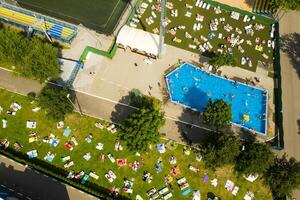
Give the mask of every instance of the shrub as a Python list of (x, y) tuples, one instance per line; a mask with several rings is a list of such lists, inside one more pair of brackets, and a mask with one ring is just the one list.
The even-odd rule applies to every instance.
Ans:
[(48, 84), (41, 90), (41, 91), (38, 97), (38, 102), (41, 107), (46, 110), (47, 114), (47, 118), (48, 117), (57, 121), (62, 120), (64, 119), (65, 115), (72, 112), (73, 110), (73, 104), (69, 101), (74, 101), (74, 97), (70, 95), (69, 100), (67, 96), (69, 94), (68, 89), (64, 87), (58, 87)]
[(204, 110), (203, 114), (204, 120), (207, 124), (217, 126), (221, 126), (228, 125), (230, 122), (232, 118), (231, 107), (231, 105), (227, 103), (220, 99), (218, 100), (213, 101), (210, 99)]
[(15, 30), (5, 27), (0, 28), (0, 65), (7, 67), (15, 66), (15, 71), (20, 73), (24, 77), (35, 79), (41, 82), (43, 82), (50, 78), (60, 77), (60, 66), (58, 62), (58, 48), (54, 48), (51, 44), (44, 42), (40, 39), (35, 37), (30, 39), (26, 37), (25, 33), (21, 33)]

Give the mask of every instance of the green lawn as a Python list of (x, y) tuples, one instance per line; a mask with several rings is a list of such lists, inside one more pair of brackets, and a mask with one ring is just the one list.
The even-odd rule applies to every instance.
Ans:
[[(272, 48), (267, 48), (267, 42), (270, 38), (269, 33), (271, 29), (271, 25), (256, 21), (256, 20), (248, 22), (243, 22), (244, 15), (240, 16), (239, 20), (235, 20), (230, 17), (230, 12), (223, 10), (221, 14), (216, 14), (212, 5), (209, 10), (201, 8), (195, 6), (195, 0), (186, 0), (182, 1), (174, 0), (167, 1), (174, 4), (174, 9), (178, 9), (178, 17), (171, 17), (171, 9), (166, 8), (166, 17), (171, 20), (171, 23), (167, 25), (165, 41), (167, 44), (191, 51), (195, 53), (200, 53), (198, 46), (194, 41), (195, 37), (202, 45), (204, 41), (200, 39), (201, 35), (207, 38), (209, 33), (211, 33), (209, 26), (212, 19), (216, 19), (225, 18), (225, 24), (218, 24), (218, 30), (213, 32), (216, 34), (216, 38), (210, 39), (208, 40), (213, 47), (212, 51), (216, 52), (220, 44), (226, 44), (225, 39), (218, 39), (218, 34), (222, 33), (223, 37), (227, 37), (233, 34), (238, 35), (234, 28), (238, 28), (243, 32), (240, 35), (244, 42), (241, 46), (245, 51), (242, 55), (236, 46), (232, 48), (234, 57), (236, 58), (237, 66), (253, 71), (256, 71), (257, 64), (259, 60), (265, 62), (271, 63), (273, 62), (272, 58), (273, 52)], [(155, 11), (150, 8), (158, 2), (153, 0), (151, 4), (145, 0), (143, 1), (149, 4), (136, 27), (153, 33), (154, 28), (159, 28), (160, 15), (160, 11)], [(251, 24), (254, 26), (256, 23), (265, 25), (265, 29), (257, 31), (254, 28), (254, 36), (246, 35), (244, 27)], [(204, 21), (200, 22), (204, 28), (198, 31), (193, 31), (193, 26), (196, 21), (196, 14), (204, 15)], [(263, 46), (263, 51), (261, 52), (255, 50), (255, 40), (258, 36), (262, 42), (264, 39), (266, 42)], [(253, 66), (243, 65), (239, 64), (242, 56), (251, 58)], [(183, 25), (187, 28), (184, 30), (177, 30), (175, 37), (169, 33), (168, 30)], [(153, 19), (154, 23), (150, 25), (147, 24), (146, 19), (152, 16), (151, 12), (155, 13), (157, 17)], [(227, 24), (231, 25), (234, 29), (231, 31), (227, 33), (223, 27)], [(191, 39), (185, 38), (185, 32), (188, 32), (192, 37)], [(181, 44), (173, 41), (174, 37), (182, 40)], [(188, 47), (189, 44), (196, 45), (197, 49), (192, 49)], [(191, 17), (186, 17), (185, 14), (188, 11), (192, 13)], [(185, 4), (189, 4), (194, 7), (191, 9), (186, 8)], [(249, 39), (252, 43), (252, 47), (245, 42)], [(265, 60), (262, 55), (264, 52), (269, 58)], [(230, 43), (226, 45), (230, 48)]]
[(82, 24), (89, 28), (102, 32), (106, 34), (111, 34), (115, 26), (127, 4), (127, 0), (91, 0), (87, 1), (75, 0), (48, 0), (44, 1), (36, 0), (19, 0), (18, 2), (22, 7), (38, 12), (73, 23), (78, 24)]
[[(60, 157), (69, 155), (76, 164), (68, 170), (81, 171), (94, 171), (100, 178), (96, 180), (89, 178), (90, 181), (106, 188), (111, 188), (114, 186), (121, 188), (123, 187), (123, 179), (126, 178), (134, 180), (133, 191), (133, 198), (136, 194), (140, 194), (146, 200), (146, 191), (154, 186), (158, 189), (165, 187), (164, 182), (164, 176), (169, 174), (171, 167), (168, 161), (171, 155), (176, 155), (181, 174), (177, 177), (185, 176), (192, 190), (199, 189), (204, 200), (208, 192), (212, 192), (220, 197), (224, 200), (233, 199), (242, 199), (247, 191), (253, 191), (255, 195), (255, 199), (273, 199), (268, 188), (264, 186), (262, 180), (258, 180), (253, 183), (248, 182), (242, 177), (236, 177), (233, 172), (231, 165), (220, 169), (215, 172), (204, 168), (204, 163), (195, 161), (195, 154), (193, 151), (190, 156), (183, 155), (183, 146), (179, 145), (175, 150), (169, 150), (164, 154), (159, 154), (154, 148), (139, 157), (125, 149), (118, 152), (114, 150), (114, 144), (116, 140), (116, 135), (104, 130), (97, 129), (93, 124), (99, 120), (94, 118), (72, 114), (67, 116), (64, 123), (72, 129), (72, 133), (78, 141), (79, 145), (74, 147), (73, 151), (69, 151), (64, 147), (64, 143), (70, 139), (63, 136), (63, 130), (56, 128), (56, 123), (45, 118), (45, 114), (43, 110), (36, 113), (31, 110), (36, 107), (35, 103), (30, 103), (27, 98), (4, 90), (0, 90), (0, 105), (5, 111), (0, 115), (1, 119), (7, 118), (8, 122), (8, 126), (6, 129), (0, 128), (0, 140), (7, 138), (10, 142), (12, 148), (15, 141), (23, 145), (22, 152), (26, 152), (35, 149), (38, 151), (38, 159), (42, 159), (50, 151), (57, 154), (52, 163), (52, 164), (63, 169), (63, 164), (60, 160)], [(115, 158), (127, 158), (128, 162), (140, 161), (143, 157), (144, 161), (144, 165), (136, 172), (127, 166), (120, 168), (115, 164), (111, 163), (107, 157), (104, 162), (98, 160), (101, 153), (112, 153)], [(53, 134), (59, 137), (61, 143), (56, 147), (51, 147), (46, 143), (29, 143), (28, 136), (33, 131), (37, 133), (41, 139), (45, 136)], [(240, 189), (237, 196), (235, 197), (223, 187), (227, 179), (232, 180)], [(12, 102), (17, 102), (23, 107), (14, 116), (10, 116), (5, 113)], [(190, 199), (191, 195), (188, 197), (183, 197), (179, 188), (174, 178), (172, 185), (174, 189), (172, 199)], [(204, 173), (208, 174), (210, 179), (218, 178), (218, 186), (214, 187), (208, 182), (203, 184), (202, 180)], [(116, 174), (117, 178), (113, 183), (109, 183), (103, 175), (110, 169)], [(153, 175), (153, 181), (149, 184), (142, 181), (143, 172), (147, 170)], [(157, 173), (154, 164), (161, 156), (164, 167), (162, 173)], [(25, 124), (27, 120), (35, 120), (37, 123), (37, 129), (26, 129)], [(188, 164), (194, 165), (200, 168), (200, 172), (196, 173), (188, 170)], [(92, 143), (87, 143), (84, 139), (90, 132), (94, 135)], [(88, 152), (92, 153), (92, 158), (87, 162), (81, 157)], [(104, 143), (104, 150), (100, 151), (95, 148), (98, 142)]]

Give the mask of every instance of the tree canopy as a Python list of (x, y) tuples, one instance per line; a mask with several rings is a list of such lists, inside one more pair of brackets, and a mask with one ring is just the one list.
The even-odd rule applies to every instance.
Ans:
[(276, 196), (281, 198), (287, 195), (291, 196), (293, 190), (299, 188), (300, 184), (300, 162), (298, 161), (293, 157), (292, 156), (289, 160), (286, 155), (284, 155), (280, 158), (276, 158), (275, 161), (274, 165), (273, 165), (266, 171), (265, 175), (265, 179), (266, 183), (270, 186), (271, 190), (276, 194)]
[(219, 126), (223, 126), (229, 124), (232, 118), (231, 107), (231, 105), (225, 102), (221, 99), (213, 101), (210, 99), (207, 105), (206, 105), (203, 113), (204, 121), (210, 125)]
[(209, 139), (206, 143), (203, 149), (203, 154), (205, 162), (206, 167), (208, 167), (212, 169), (223, 166), (227, 164), (234, 164), (236, 157), (239, 155), (240, 151), (240, 147), (241, 143), (240, 142), (233, 134), (229, 133), (219, 133), (215, 132), (217, 133), (210, 133), (212, 134), (208, 137)]
[[(7, 27), (2, 27), (0, 30), (0, 65), (11, 68), (25, 77), (35, 79), (41, 82), (43, 82), (49, 78), (55, 78), (60, 76), (60, 66), (58, 60), (58, 48), (53, 47), (50, 43), (44, 42), (40, 39), (36, 37), (31, 38), (27, 38), (25, 34), (9, 28)], [(14, 66), (14, 68), (10, 67)]]
[(232, 66), (236, 64), (234, 57), (230, 54), (226, 53), (220, 54), (222, 53), (217, 53), (219, 54), (216, 54), (209, 60), (209, 64), (214, 66), (217, 67), (223, 66), (226, 65)]
[(121, 124), (121, 129), (118, 133), (119, 138), (126, 143), (127, 147), (132, 151), (139, 151), (141, 152), (146, 151), (147, 147), (152, 143), (157, 143), (159, 140), (159, 129), (165, 122), (164, 113), (157, 110), (147, 108), (143, 108), (134, 113), (127, 119)]
[(74, 108), (73, 109), (73, 104), (69, 101), (74, 101), (72, 96), (69, 96), (70, 100), (67, 97), (68, 93), (68, 89), (54, 86), (48, 84), (43, 88), (38, 96), (38, 102), (41, 107), (46, 110), (47, 116), (48, 117), (55, 120), (60, 121), (58, 120), (63, 120), (66, 114), (72, 112)]
[(271, 7), (275, 9), (282, 8), (284, 10), (295, 10), (300, 11), (300, 1), (298, 0), (271, 0), (270, 3)]
[(260, 143), (252, 141), (251, 141), (244, 143), (244, 150), (242, 150), (236, 160), (235, 169), (238, 172), (247, 176), (253, 174), (263, 174), (274, 162), (274, 155), (272, 151), (271, 150), (270, 146), (264, 143)]

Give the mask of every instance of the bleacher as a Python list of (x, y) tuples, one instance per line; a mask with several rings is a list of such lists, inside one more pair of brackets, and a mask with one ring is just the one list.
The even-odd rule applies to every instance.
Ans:
[(76, 26), (58, 20), (47, 16), (43, 15), (24, 9), (4, 3), (0, 3), (0, 21), (23, 28), (26, 30), (32, 29), (34, 33), (45, 35), (45, 31), (49, 37), (64, 43), (70, 44), (77, 34), (78, 30)]
[(256, 14), (267, 15), (272, 15), (273, 10), (272, 9), (270, 5), (270, 1), (268, 0), (256, 0), (253, 6), (253, 12), (258, 13)]

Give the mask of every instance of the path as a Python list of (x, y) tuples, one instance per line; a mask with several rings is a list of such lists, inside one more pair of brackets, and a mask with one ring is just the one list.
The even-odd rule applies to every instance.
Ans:
[[(299, 102), (300, 94), (300, 80), (298, 76), (294, 66), (290, 61), (290, 57), (285, 53), (281, 52), (281, 66), (282, 80), (283, 114), (284, 138), (285, 148), (283, 152), (287, 153), (289, 155), (295, 157), (300, 162), (300, 134), (297, 134), (299, 128), (296, 121), (300, 119), (300, 106)], [(296, 32), (300, 34), (300, 12), (287, 12), (280, 21), (280, 32), (281, 36), (292, 33)], [(294, 198), (300, 199), (300, 190), (297, 190), (294, 194)], [(298, 57), (300, 56), (300, 52), (298, 52)]]
[(16, 194), (22, 199), (31, 200), (29, 199), (40, 200), (53, 200), (55, 199), (66, 200), (70, 199), (75, 200), (95, 200), (96, 198), (64, 184), (54, 179), (40, 173), (34, 170), (24, 166), (3, 156), (0, 156), (0, 186)]

